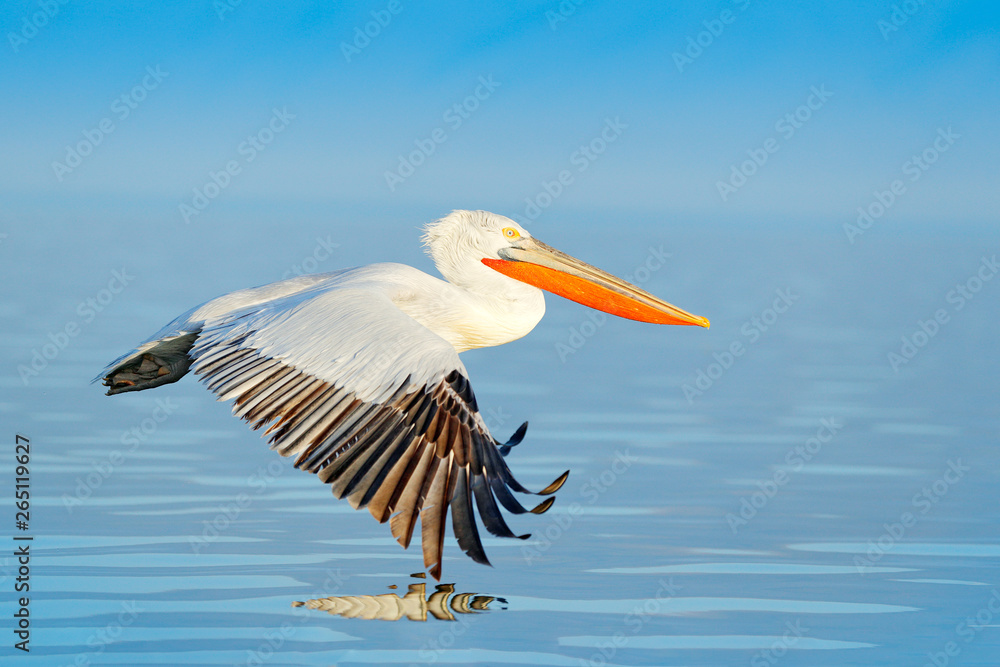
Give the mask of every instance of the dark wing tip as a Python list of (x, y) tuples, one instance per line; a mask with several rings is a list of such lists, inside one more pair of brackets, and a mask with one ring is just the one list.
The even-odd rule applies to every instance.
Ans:
[(502, 456), (506, 457), (507, 455), (513, 447), (518, 445), (524, 439), (528, 425), (528, 421), (525, 421), (513, 434), (506, 443), (503, 443), (500, 447), (500, 452)]
[(541, 514), (547, 511), (553, 505), (555, 501), (555, 497), (550, 497), (535, 507), (530, 510), (531, 513), (536, 514)]
[(507, 444), (513, 447), (520, 443), (523, 439), (526, 433), (528, 426), (529, 422), (525, 421), (515, 432), (511, 437), (506, 444)]
[(541, 495), (543, 496), (552, 494), (559, 490), (564, 485), (571, 471), (567, 470), (555, 480), (546, 487), (538, 492), (537, 495)]

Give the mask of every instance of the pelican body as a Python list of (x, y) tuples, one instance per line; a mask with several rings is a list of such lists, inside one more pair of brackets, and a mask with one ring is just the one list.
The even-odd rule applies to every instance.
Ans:
[[(455, 211), (425, 228), (424, 243), (445, 281), (405, 265), (384, 263), (294, 278), (221, 296), (184, 313), (142, 344), (110, 364), (101, 375), (109, 395), (152, 388), (179, 380), (192, 369), (220, 400), (233, 400), (233, 412), (256, 429), (266, 426), (271, 447), (330, 485), (336, 498), (346, 498), (355, 509), (366, 507), (379, 522), (389, 521), (393, 536), (407, 548), (419, 517), (424, 564), (435, 578), (440, 579), (445, 522), (450, 507), (457, 544), (476, 562), (489, 564), (479, 537), (473, 502), (486, 529), (496, 536), (527, 538), (513, 534), (500, 512), (499, 504), (512, 513), (542, 513), (552, 505), (552, 496), (528, 511), (512, 493), (532, 493), (515, 480), (503, 457), (525, 436), (525, 422), (505, 444), (493, 439), (480, 413), (459, 352), (511, 342), (530, 332), (544, 315), (543, 289), (608, 313), (644, 322), (708, 326), (708, 320), (686, 312), (626, 282), (543, 244), (511, 219), (483, 211)], [(536, 494), (550, 497), (566, 481), (568, 471)]]

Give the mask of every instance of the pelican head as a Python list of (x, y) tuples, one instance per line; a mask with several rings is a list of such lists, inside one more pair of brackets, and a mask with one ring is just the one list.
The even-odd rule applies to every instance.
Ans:
[(484, 267), (520, 282), (553, 293), (597, 310), (632, 320), (662, 324), (710, 326), (706, 318), (688, 313), (629, 283), (553, 248), (535, 238), (525, 229), (509, 218), (484, 211), (457, 210), (425, 228), (424, 240), (434, 261), (444, 276), (457, 285), (470, 286), (493, 281), (483, 274)]

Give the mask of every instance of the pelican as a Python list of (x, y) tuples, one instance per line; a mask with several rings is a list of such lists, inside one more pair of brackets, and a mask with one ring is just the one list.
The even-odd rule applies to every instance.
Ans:
[(427, 596), (425, 583), (409, 584), (407, 593), (402, 597), (394, 593), (377, 595), (339, 596), (293, 602), (292, 606), (325, 611), (332, 615), (369, 620), (397, 621), (405, 617), (411, 621), (427, 622), (428, 616), (445, 621), (456, 621), (456, 614), (476, 614), (489, 610), (489, 604), (498, 600), (505, 604), (505, 599), (469, 593), (455, 594), (454, 584), (438, 584), (431, 596)]
[(544, 290), (616, 316), (649, 323), (709, 326), (707, 319), (686, 312), (622, 280), (544, 244), (511, 219), (490, 212), (458, 210), (425, 227), (423, 242), (445, 282), (404, 264), (384, 263), (295, 278), (220, 296), (182, 314), (136, 348), (114, 361), (99, 376), (110, 395), (143, 390), (177, 381), (192, 369), (220, 401), (234, 400), (232, 411), (256, 429), (266, 426), (271, 448), (331, 486), (334, 497), (345, 498), (356, 509), (367, 508), (379, 523), (389, 521), (392, 535), (407, 549), (419, 517), (424, 566), (439, 581), (447, 512), (451, 507), (453, 531), (461, 549), (476, 562), (489, 565), (479, 535), (473, 503), (485, 528), (495, 536), (528, 538), (509, 529), (496, 502), (514, 514), (546, 512), (569, 471), (536, 494), (549, 497), (528, 511), (511, 492), (531, 493), (514, 478), (503, 457), (524, 437), (527, 421), (504, 444), (494, 439), (482, 417), (459, 352), (515, 341), (532, 330), (544, 314)]

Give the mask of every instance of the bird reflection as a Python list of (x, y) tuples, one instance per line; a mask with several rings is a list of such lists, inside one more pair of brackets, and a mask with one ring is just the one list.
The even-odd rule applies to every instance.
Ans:
[(467, 593), (454, 594), (455, 584), (437, 584), (433, 593), (426, 598), (426, 583), (409, 584), (407, 593), (401, 598), (395, 592), (379, 595), (337, 596), (292, 603), (296, 607), (303, 606), (348, 618), (395, 621), (405, 618), (412, 621), (428, 621), (428, 615), (442, 621), (456, 621), (456, 614), (476, 614), (489, 610), (489, 605), (494, 602), (507, 604), (503, 598)]

